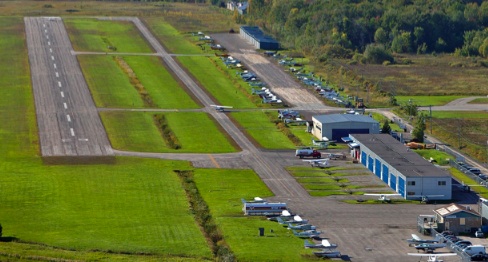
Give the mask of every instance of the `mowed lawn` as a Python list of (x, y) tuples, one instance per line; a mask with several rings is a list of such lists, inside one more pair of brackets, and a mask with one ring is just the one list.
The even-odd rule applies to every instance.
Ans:
[(177, 150), (167, 147), (162, 137), (153, 120), (154, 113), (146, 112), (125, 112), (119, 111), (109, 112), (107, 111), (100, 114), (110, 140), (113, 147), (120, 150), (147, 152), (198, 153), (220, 153), (235, 152), (236, 150), (222, 133), (211, 119), (206, 113), (180, 112), (172, 112), (164, 113), (170, 127), (180, 143), (181, 148)]
[(245, 129), (243, 131), (248, 133), (259, 145), (267, 149), (294, 149), (295, 146), (287, 136), (277, 128), (262, 111), (248, 111), (244, 112), (232, 112), (231, 116), (238, 121), (241, 126)]
[(109, 52), (143, 53), (151, 53), (152, 49), (142, 36), (139, 31), (132, 22), (126, 21), (101, 20), (93, 18), (66, 18), (63, 19), (74, 49), (78, 51)]
[[(196, 45), (196, 44), (189, 41), (188, 34), (186, 36), (167, 23), (161, 18), (150, 17), (144, 19), (151, 29), (153, 33), (159, 40), (165, 48), (168, 53), (183, 54), (201, 54), (202, 52), (201, 48)], [(198, 39), (196, 36), (194, 39)]]
[(190, 212), (185, 193), (177, 176), (172, 170), (191, 168), (187, 162), (165, 161), (149, 159), (119, 158), (114, 165), (61, 166), (44, 166), (37, 163), (26, 163), (21, 167), (2, 167), (0, 181), (0, 200), (2, 207), (0, 214), (4, 236), (16, 237), (22, 240), (71, 249), (89, 250), (93, 249), (118, 252), (169, 254), (187, 256), (202, 256), (211, 257), (210, 251)]
[[(298, 261), (305, 260), (305, 256), (310, 255), (312, 252), (303, 248), (303, 240), (294, 236), (292, 232), (276, 222), (269, 221), (262, 217), (248, 217), (243, 215), (241, 198), (250, 199), (257, 196), (264, 198), (273, 195), (266, 186), (252, 170), (200, 169), (195, 171), (195, 180), (201, 194), (209, 206), (213, 216), (224, 235), (225, 240), (236, 257), (237, 261)], [(260, 227), (265, 228), (265, 236), (261, 237), (258, 235)]]
[(250, 100), (247, 95), (235, 87), (235, 83), (223, 72), (216, 67), (216, 63), (220, 63), (219, 58), (213, 57), (187, 56), (182, 56), (177, 58), (189, 71), (212, 96), (217, 100), (216, 103), (222, 105), (232, 106), (235, 108), (257, 108)]
[[(98, 107), (114, 108), (142, 108), (146, 107), (187, 109), (188, 108), (199, 108), (196, 103), (186, 92), (165, 68), (159, 58), (153, 57), (133, 56), (121, 58), (131, 67), (129, 68), (136, 74), (137, 78), (143, 86), (144, 92), (137, 91), (129, 77), (116, 62), (114, 57), (110, 56), (77, 56), (79, 61), (95, 102)], [(144, 103), (144, 99), (140, 93), (147, 93), (152, 101), (152, 106)]]

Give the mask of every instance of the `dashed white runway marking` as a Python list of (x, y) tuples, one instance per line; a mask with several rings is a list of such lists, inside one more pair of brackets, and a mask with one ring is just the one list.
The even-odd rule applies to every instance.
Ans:
[(55, 72), (56, 77), (60, 78), (59, 77), (59, 73), (57, 72)]
[(58, 81), (58, 86), (61, 87), (62, 87), (62, 85), (60, 81)]
[(54, 68), (56, 69), (57, 68), (56, 64), (53, 64)]
[(68, 123), (69, 122), (71, 122), (71, 118), (69, 114), (67, 115), (66, 115)]
[(66, 103), (63, 103), (65, 109), (67, 109), (68, 108)]
[(51, 56), (51, 59), (54, 60), (55, 60), (54, 56)]
[(50, 36), (46, 35), (46, 38), (49, 39), (49, 37)]
[(47, 33), (47, 29), (43, 30), (46, 32), (44, 33)]
[(51, 53), (53, 52), (51, 47), (50, 49), (49, 49)]
[(75, 133), (73, 128), (70, 128), (70, 130), (71, 136), (75, 136)]
[(51, 42), (49, 40), (48, 43), (49, 47), (51, 44)]
[(61, 97), (65, 98), (64, 97), (64, 92), (63, 91), (59, 92), (61, 93)]

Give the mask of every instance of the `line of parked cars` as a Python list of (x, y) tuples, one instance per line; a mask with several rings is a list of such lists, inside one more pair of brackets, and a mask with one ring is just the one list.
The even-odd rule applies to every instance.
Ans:
[[(447, 245), (451, 250), (457, 253), (463, 253), (469, 257), (473, 261), (488, 261), (488, 254), (486, 254), (486, 250), (485, 246), (481, 245), (473, 245), (471, 241), (459, 238), (459, 237), (454, 235), (451, 231), (445, 231), (440, 233)], [(480, 230), (479, 233), (483, 234)], [(476, 236), (479, 237), (481, 236)]]

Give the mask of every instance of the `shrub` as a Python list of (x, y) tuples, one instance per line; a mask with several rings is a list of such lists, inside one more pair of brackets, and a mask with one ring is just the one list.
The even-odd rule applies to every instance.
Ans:
[(371, 44), (366, 47), (364, 54), (364, 56), (367, 62), (375, 64), (380, 64), (386, 61), (389, 61), (390, 63), (394, 61), (393, 56), (385, 49), (383, 45), (379, 45)]

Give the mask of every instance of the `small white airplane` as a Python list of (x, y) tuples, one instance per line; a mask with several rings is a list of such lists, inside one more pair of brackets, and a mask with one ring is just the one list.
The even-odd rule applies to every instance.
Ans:
[(419, 200), (423, 203), (428, 203), (430, 200), (430, 198), (443, 197), (445, 196), (443, 195), (415, 195), (411, 196), (408, 196), (408, 198), (419, 198)]
[(225, 109), (233, 108), (232, 106), (228, 106), (216, 105), (209, 105), (213, 107), (218, 111), (223, 112), (225, 111)]
[(435, 251), (435, 250), (439, 248), (443, 248), (447, 246), (446, 245), (445, 243), (422, 243), (414, 246), (417, 251), (422, 250), (426, 253), (431, 253)]
[(313, 146), (318, 148), (321, 149), (327, 149), (330, 141), (326, 140), (316, 140), (312, 139), (312, 144)]
[(312, 243), (307, 240), (305, 240), (304, 245), (305, 248), (313, 248), (330, 249), (334, 249), (338, 247), (338, 245), (336, 244), (331, 244), (328, 240), (324, 239), (323, 239), (320, 244), (318, 244)]
[(242, 203), (263, 203), (267, 201), (259, 197), (254, 197), (253, 200), (249, 201), (246, 200), (242, 198), (242, 200), (241, 198)]
[(390, 196), (401, 196), (401, 195), (397, 193), (395, 194), (365, 194), (363, 195), (370, 196), (376, 196), (380, 197), (377, 199), (380, 201), (387, 202), (391, 202)]
[(428, 257), (428, 258), (427, 262), (443, 262), (443, 260), (439, 260), (438, 257), (456, 256), (458, 254), (454, 253), (449, 253), (431, 254), (426, 254), (412, 253), (408, 253), (409, 256), (415, 256), (424, 257)]
[(412, 238), (411, 239), (407, 239), (407, 241), (409, 244), (409, 246), (425, 243), (437, 243), (441, 240), (439, 235), (437, 235), (435, 239), (423, 239), (416, 235), (417, 234), (411, 234)]
[(330, 166), (328, 157), (324, 159), (306, 160), (302, 160), (309, 163), (312, 167), (316, 167), (323, 168), (328, 167)]

